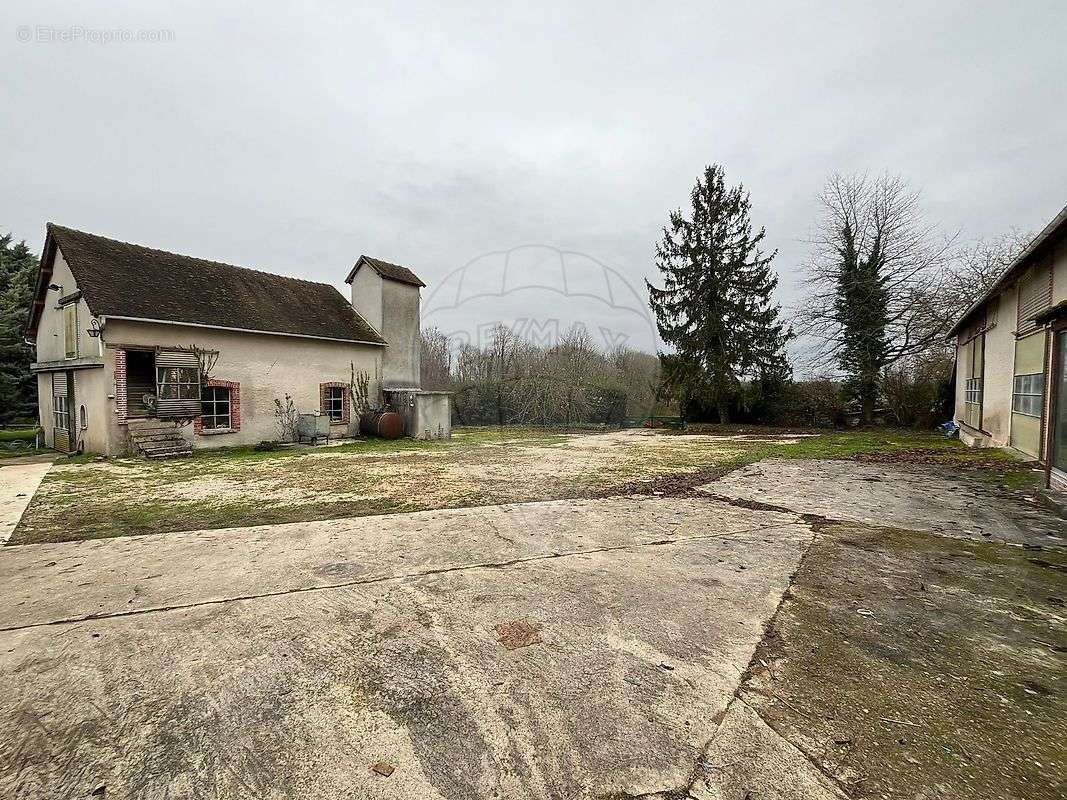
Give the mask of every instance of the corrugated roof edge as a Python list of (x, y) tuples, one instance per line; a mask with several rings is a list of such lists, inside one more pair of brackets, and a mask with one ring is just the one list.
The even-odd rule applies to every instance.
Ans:
[(955, 321), (946, 334), (946, 338), (951, 338), (956, 335), (972, 315), (996, 293), (1001, 289), (1003, 285), (1043, 244), (1063, 227), (1067, 226), (1067, 205), (1057, 215), (1030, 243), (1024, 250), (1004, 271), (984, 294), (977, 300)]

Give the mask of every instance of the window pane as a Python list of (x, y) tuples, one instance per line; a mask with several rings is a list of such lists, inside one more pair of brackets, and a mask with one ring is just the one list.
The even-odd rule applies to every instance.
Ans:
[(202, 428), (207, 429), (230, 429), (230, 389), (223, 387), (203, 387), (202, 392)]

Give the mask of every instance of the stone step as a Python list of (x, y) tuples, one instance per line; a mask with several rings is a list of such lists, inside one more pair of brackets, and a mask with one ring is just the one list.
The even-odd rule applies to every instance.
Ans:
[(129, 430), (130, 434), (134, 436), (143, 435), (152, 435), (166, 433), (174, 434), (175, 433), (179, 433), (179, 429), (172, 427), (155, 426), (151, 427), (146, 426), (144, 427), (131, 427)]
[(149, 457), (164, 455), (172, 455), (191, 454), (192, 448), (188, 443), (184, 442), (180, 444), (173, 444), (151, 445), (140, 448), (143, 453)]
[(171, 444), (192, 446), (183, 436), (170, 434), (172, 435), (162, 435), (158, 436), (139, 438), (134, 436), (134, 441), (139, 445), (147, 447), (168, 445)]
[(140, 420), (129, 420), (128, 431), (131, 439), (138, 452), (147, 458), (156, 459), (190, 456), (192, 452), (192, 445), (183, 435), (179, 427), (172, 422), (151, 418)]
[(154, 460), (184, 457), (192, 457), (192, 452), (191, 448), (186, 450), (179, 450), (162, 452), (146, 453), (144, 457)]
[(131, 433), (131, 437), (138, 442), (148, 442), (166, 440), (179, 440), (184, 441), (184, 437), (178, 432), (172, 430), (170, 431), (163, 431), (147, 433), (135, 432)]

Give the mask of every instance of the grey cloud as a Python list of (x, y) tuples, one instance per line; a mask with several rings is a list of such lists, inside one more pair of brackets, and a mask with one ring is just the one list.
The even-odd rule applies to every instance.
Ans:
[[(0, 128), (1, 226), (39, 247), (47, 220), (168, 249), (339, 284), (360, 252), (408, 264), (431, 285), (480, 255), (532, 243), (582, 253), (614, 268), (635, 288), (651, 273), (653, 244), (670, 208), (686, 205), (689, 188), (705, 163), (719, 161), (752, 192), (756, 222), (768, 226), (768, 248), (778, 248), (782, 302), (793, 302), (820, 185), (831, 170), (898, 171), (923, 190), (927, 209), (947, 229), (971, 237), (1042, 226), (1065, 202), (1067, 121), (1063, 83), (1067, 10), (1061, 3), (815, 3), (741, 8), (741, 4), (448, 4), (416, 2), (376, 9), (339, 4), (313, 11), (267, 1), (240, 5), (111, 3), (104, 9), (19, 0), (5, 4), (6, 40), (0, 40), (5, 124)], [(175, 41), (163, 43), (21, 43), (16, 28), (23, 25), (173, 30)], [(554, 319), (559, 301), (533, 292), (477, 311), (487, 319), (517, 313)], [(591, 324), (629, 325), (592, 301), (566, 312)], [(651, 334), (636, 323), (628, 331), (634, 344), (653, 347)]]

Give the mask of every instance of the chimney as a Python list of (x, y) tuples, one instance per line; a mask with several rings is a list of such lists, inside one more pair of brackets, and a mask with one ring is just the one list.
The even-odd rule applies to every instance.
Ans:
[(382, 360), (382, 384), (384, 388), (421, 388), (420, 366), (421, 344), (420, 317), (421, 289), (425, 284), (407, 268), (362, 255), (346, 280), (351, 286), (353, 308), (380, 333), (387, 343)]
[(360, 269), (364, 262), (362, 256), (347, 279), (351, 286), (351, 301), (355, 311), (379, 333), (383, 333), (383, 294), (382, 289), (383, 279), (377, 271), (371, 268)]

